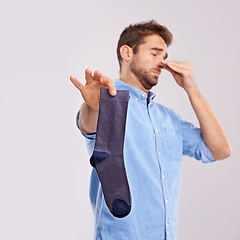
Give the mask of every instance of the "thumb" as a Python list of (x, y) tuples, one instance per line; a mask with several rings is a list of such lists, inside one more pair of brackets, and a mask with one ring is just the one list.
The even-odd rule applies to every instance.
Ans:
[(79, 82), (75, 76), (71, 75), (70, 78), (71, 82), (73, 83), (75, 87), (79, 89), (79, 90), (81, 93), (84, 87), (84, 85), (80, 82)]

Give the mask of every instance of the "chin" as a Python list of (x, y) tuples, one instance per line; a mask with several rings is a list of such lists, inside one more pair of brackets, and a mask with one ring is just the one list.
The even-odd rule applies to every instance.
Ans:
[(158, 81), (150, 81), (152, 82), (148, 82), (145, 87), (145, 88), (149, 90), (153, 87), (157, 85)]
[(158, 77), (154, 76), (152, 76), (148, 75), (148, 76), (143, 77), (141, 81), (144, 86), (147, 90), (149, 90), (156, 85), (157, 85), (158, 81)]
[(154, 79), (151, 83), (151, 85), (152, 87), (157, 85), (158, 83), (158, 78), (154, 78)]

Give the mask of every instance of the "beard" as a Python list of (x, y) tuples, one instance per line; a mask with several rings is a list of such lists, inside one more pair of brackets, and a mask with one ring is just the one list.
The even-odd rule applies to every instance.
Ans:
[(130, 70), (136, 77), (141, 83), (145, 88), (149, 90), (150, 89), (158, 83), (158, 77), (152, 75), (151, 72), (150, 72), (139, 66), (138, 67), (135, 60), (133, 60), (130, 64)]

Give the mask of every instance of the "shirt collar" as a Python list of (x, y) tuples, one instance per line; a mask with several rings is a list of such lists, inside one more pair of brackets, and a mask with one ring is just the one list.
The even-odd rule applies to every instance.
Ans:
[[(146, 100), (147, 96), (147, 94), (143, 91), (135, 87), (124, 82), (119, 79), (116, 79), (114, 83), (115, 83), (115, 87), (120, 90), (129, 90), (130, 94), (130, 97), (133, 97), (138, 100)], [(153, 92), (149, 91), (148, 98), (148, 102), (152, 102), (156, 95)]]

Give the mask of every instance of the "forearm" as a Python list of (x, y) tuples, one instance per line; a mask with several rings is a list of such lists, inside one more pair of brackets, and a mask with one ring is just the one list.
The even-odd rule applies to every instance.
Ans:
[(81, 106), (80, 111), (79, 118), (79, 122), (78, 122), (80, 130), (84, 133), (87, 134), (91, 133), (95, 133), (96, 132), (98, 116), (98, 109), (94, 109), (94, 110), (87, 105), (85, 101)]
[(231, 146), (226, 137), (222, 126), (220, 122), (213, 111), (210, 106), (201, 95), (197, 88), (195, 86), (194, 88), (188, 91), (187, 93), (189, 97), (192, 106), (195, 112), (199, 122), (202, 134), (204, 141), (208, 147), (209, 147), (213, 154), (215, 159), (218, 160), (223, 159), (231, 155)]

